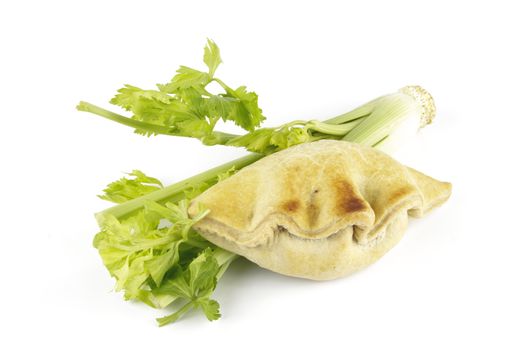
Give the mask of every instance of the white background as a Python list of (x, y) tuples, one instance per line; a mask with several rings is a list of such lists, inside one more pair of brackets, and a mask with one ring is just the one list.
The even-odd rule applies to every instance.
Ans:
[[(38, 347), (60, 349), (121, 348), (125, 349), (182, 348), (303, 348), (398, 349), (489, 348), (524, 349), (525, 283), (523, 160), (525, 116), (524, 107), (524, 12), (517, 1), (392, 2), (308, 1), (275, 3), (259, 1), (4, 1), (0, 6), (0, 97), (1, 233), (0, 347), (7, 349)], [(439, 112), (435, 122), (396, 155), (399, 160), (432, 176), (455, 184), (450, 201), (424, 219), (412, 221), (404, 239), (378, 263), (348, 278), (320, 283), (280, 276), (243, 261), (235, 262), (214, 293), (224, 317), (211, 323), (195, 312), (174, 325), (158, 329), (154, 319), (164, 313), (139, 304), (125, 302), (112, 290), (113, 284), (90, 241), (97, 229), (93, 214), (109, 205), (95, 197), (107, 183), (136, 168), (171, 183), (241, 155), (244, 151), (222, 147), (206, 148), (194, 140), (163, 137), (146, 138), (133, 134), (130, 129), (75, 110), (80, 99), (110, 108), (107, 102), (124, 82), (147, 88), (168, 81), (180, 64), (202, 68), (201, 55), (207, 36), (220, 45), (224, 63), (216, 74), (233, 85), (245, 84), (258, 93), (270, 126), (294, 119), (328, 118), (408, 84), (421, 84), (434, 95)]]

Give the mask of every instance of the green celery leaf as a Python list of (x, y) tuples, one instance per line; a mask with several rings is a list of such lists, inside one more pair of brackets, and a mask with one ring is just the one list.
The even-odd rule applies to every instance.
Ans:
[(134, 109), (132, 108), (140, 103), (142, 99), (153, 101), (153, 100), (161, 102), (165, 104), (169, 104), (171, 100), (170, 96), (162, 92), (154, 90), (144, 90), (126, 83), (125, 87), (118, 90), (118, 94), (110, 100), (110, 103), (121, 107), (129, 111)]
[(205, 85), (209, 83), (212, 79), (210, 74), (185, 66), (179, 66), (181, 67), (177, 70), (177, 74), (172, 78), (171, 82), (165, 85), (162, 90), (165, 92), (176, 93), (180, 89), (186, 89), (198, 85)]
[(145, 175), (142, 171), (134, 169), (131, 173), (128, 174), (134, 176), (135, 176), (135, 180), (140, 182), (144, 184), (154, 184), (158, 185), (162, 189), (163, 185), (160, 180), (156, 179), (156, 178)]
[(176, 271), (175, 275), (167, 279), (156, 291), (166, 294), (184, 298), (189, 299), (193, 299), (193, 292), (190, 286), (189, 286), (187, 278), (185, 278), (185, 274), (183, 270), (179, 267)]
[[(150, 124), (166, 126), (174, 128), (173, 135), (180, 135), (176, 130), (180, 129), (179, 122), (198, 118), (190, 107), (178, 99), (170, 96), (166, 93), (161, 91), (145, 90), (129, 85), (117, 91), (119, 92), (110, 102), (123, 108), (133, 113), (132, 119)], [(154, 135), (155, 133), (149, 130), (136, 129), (135, 133), (146, 135)]]
[(201, 119), (191, 118), (193, 119), (188, 119), (182, 120), (176, 123), (176, 126), (178, 130), (177, 134), (180, 136), (192, 137), (195, 138), (200, 139), (210, 134), (210, 126), (205, 120)]
[(223, 116), (224, 121), (229, 120), (234, 121), (237, 125), (250, 132), (254, 131), (255, 127), (259, 127), (261, 123), (266, 119), (262, 114), (262, 110), (258, 107), (258, 97), (256, 93), (247, 91), (245, 86), (241, 86), (235, 90), (228, 88), (226, 96), (236, 98), (238, 101), (228, 115)]
[(134, 178), (129, 178), (123, 177), (120, 179), (111, 183), (103, 190), (104, 194), (97, 197), (116, 203), (123, 203), (129, 200), (136, 198), (163, 188), (162, 184), (158, 179), (147, 176), (142, 172), (138, 170), (131, 171), (133, 172), (126, 174)]
[(193, 260), (189, 266), (189, 284), (195, 296), (215, 290), (216, 276), (219, 271), (219, 266), (212, 254), (213, 253), (211, 248), (206, 248), (197, 258)]
[(209, 76), (213, 76), (217, 68), (222, 61), (220, 55), (220, 51), (217, 45), (212, 40), (208, 39), (207, 40), (207, 44), (204, 49), (204, 63), (208, 66), (209, 70)]
[(280, 150), (285, 149), (298, 144), (304, 143), (309, 141), (311, 135), (304, 128), (294, 127), (282, 129), (273, 133), (270, 139), (270, 143), (275, 146)]
[(227, 143), (229, 146), (244, 147), (250, 151), (265, 154), (267, 154), (282, 150), (298, 144), (310, 141), (312, 135), (304, 127), (292, 126), (280, 128), (281, 129), (271, 128), (261, 128), (247, 134), (231, 139)]
[[(94, 243), (107, 269), (116, 280), (116, 291), (124, 290), (126, 299), (138, 299), (146, 301), (153, 296), (144, 296), (144, 290), (151, 291), (152, 287), (157, 287), (162, 285), (165, 275), (180, 263), (181, 250), (187, 259), (192, 247), (201, 250), (207, 246), (198, 238), (194, 238), (197, 234), (189, 231), (192, 225), (199, 219), (205, 216), (208, 211), (204, 211), (194, 219), (189, 218), (187, 212), (187, 201), (183, 200), (176, 204), (170, 203), (163, 205), (153, 202), (145, 202), (145, 208), (129, 218), (118, 220), (110, 215), (103, 215), (98, 219), (102, 230), (95, 236)], [(161, 227), (161, 219), (166, 219), (170, 221), (171, 225)], [(189, 246), (182, 249), (182, 245)], [(155, 283), (150, 286), (149, 281)], [(152, 300), (149, 304), (155, 304)]]
[(233, 113), (239, 103), (239, 100), (235, 98), (219, 95), (213, 95), (204, 101), (205, 113), (208, 117), (213, 118), (225, 118)]
[[(159, 134), (197, 138), (206, 145), (225, 144), (233, 135), (215, 131), (218, 120), (231, 121), (245, 130), (252, 132), (266, 119), (258, 105), (258, 94), (248, 91), (244, 85), (233, 89), (214, 76), (217, 68), (222, 61), (219, 48), (212, 40), (208, 39), (204, 52), (203, 59), (208, 68), (208, 73), (186, 66), (180, 66), (175, 75), (168, 84), (157, 84), (157, 90), (145, 90), (132, 85), (126, 85), (109, 101), (113, 104), (119, 106), (132, 113), (132, 117), (125, 117), (99, 107), (84, 102), (78, 105), (79, 110), (86, 111), (96, 114), (135, 129), (136, 133), (147, 136)], [(212, 81), (221, 86), (224, 92), (215, 94), (206, 89)]]
[(248, 150), (253, 152), (265, 154), (273, 152), (275, 148), (270, 142), (273, 134), (275, 130), (270, 128), (261, 128), (246, 134), (239, 137), (234, 138), (227, 142), (228, 147), (229, 146), (243, 147)]
[(205, 314), (207, 318), (207, 319), (211, 321), (219, 319), (221, 317), (220, 310), (220, 306), (218, 302), (212, 299), (206, 298), (202, 298), (204, 299), (198, 299), (197, 302)]
[(179, 268), (175, 271), (174, 275), (166, 279), (162, 286), (157, 289), (157, 291), (167, 295), (172, 295), (189, 301), (175, 312), (165, 317), (157, 319), (158, 323), (162, 326), (175, 321), (192, 308), (200, 308), (205, 314), (210, 321), (218, 319), (220, 315), (218, 302), (209, 298), (215, 289), (218, 275), (221, 271), (220, 267), (217, 260), (214, 256), (214, 250), (211, 248), (206, 248), (195, 258), (191, 262), (185, 270)]
[(183, 88), (178, 88), (176, 92), (178, 98), (192, 111), (194, 115), (204, 120), (206, 113), (206, 109), (205, 105), (206, 99), (203, 98), (203, 96), (207, 96), (210, 94), (206, 91), (204, 83)]
[(164, 252), (159, 254), (156, 258), (145, 262), (145, 268), (157, 286), (161, 285), (163, 278), (166, 273), (179, 259), (179, 246), (183, 241), (178, 241), (170, 245), (172, 246), (167, 246), (167, 248)]

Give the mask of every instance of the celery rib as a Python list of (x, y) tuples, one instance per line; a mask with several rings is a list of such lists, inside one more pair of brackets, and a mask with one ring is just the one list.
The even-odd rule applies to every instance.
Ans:
[(144, 201), (154, 201), (162, 204), (168, 201), (176, 202), (183, 199), (184, 191), (191, 188), (192, 185), (211, 181), (215, 181), (218, 175), (227, 171), (234, 167), (238, 170), (264, 157), (262, 154), (250, 154), (250, 155), (231, 161), (176, 183), (159, 190), (155, 191), (143, 196), (109, 208), (94, 215), (99, 223), (105, 215), (111, 215), (119, 219), (125, 218), (144, 206)]
[[(129, 127), (150, 132), (155, 134), (159, 134), (171, 136), (175, 135), (185, 137), (185, 135), (177, 135), (175, 127), (168, 127), (161, 125), (153, 124), (129, 118), (84, 101), (81, 101), (76, 107), (78, 111), (88, 112)], [(239, 136), (239, 135), (216, 131), (209, 133), (211, 134), (202, 140), (207, 145), (224, 144), (229, 140)]]

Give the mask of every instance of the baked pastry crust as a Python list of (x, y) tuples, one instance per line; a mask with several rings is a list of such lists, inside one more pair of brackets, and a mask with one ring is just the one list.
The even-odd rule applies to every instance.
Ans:
[(343, 141), (322, 140), (293, 147), (266, 157), (242, 169), (236, 174), (214, 186), (193, 200), (189, 208), (190, 216), (197, 215), (200, 206), (210, 209), (210, 213), (193, 227), (213, 244), (243, 256), (264, 268), (287, 275), (317, 280), (324, 280), (342, 277), (371, 264), (381, 257), (401, 239), (407, 224), (408, 216), (420, 217), (447, 200), (451, 192), (451, 183), (441, 182), (403, 165), (381, 151), (357, 144)]

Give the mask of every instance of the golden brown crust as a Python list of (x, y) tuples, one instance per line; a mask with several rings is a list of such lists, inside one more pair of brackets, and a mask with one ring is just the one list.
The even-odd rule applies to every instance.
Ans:
[(196, 215), (198, 203), (211, 210), (209, 215), (194, 226), (205, 237), (219, 246), (242, 255), (264, 267), (288, 275), (314, 279), (328, 279), (342, 276), (374, 262), (387, 251), (401, 238), (407, 219), (407, 214), (420, 216), (446, 200), (450, 194), (450, 184), (438, 181), (400, 164), (384, 153), (368, 147), (341, 141), (320, 141), (312, 143), (300, 145), (269, 156), (243, 169), (236, 174), (213, 187), (194, 200), (190, 206), (190, 215)]

